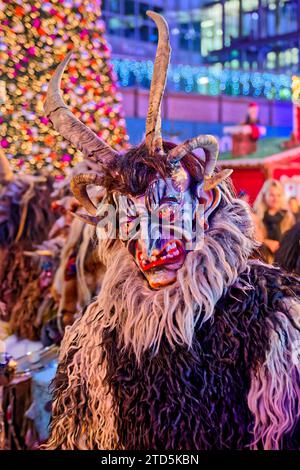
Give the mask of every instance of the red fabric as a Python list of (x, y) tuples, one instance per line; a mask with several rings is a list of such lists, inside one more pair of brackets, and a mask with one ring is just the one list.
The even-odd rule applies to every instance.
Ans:
[(278, 180), (284, 175), (284, 176), (291, 177), (295, 175), (300, 175), (300, 167), (298, 168), (291, 168), (285, 167), (287, 168), (280, 168), (274, 169), (273, 173), (273, 177)]
[(255, 124), (252, 124), (251, 127), (251, 138), (256, 141), (257, 140), (259, 139), (260, 135), (259, 127)]
[(242, 190), (246, 192), (249, 196), (251, 205), (253, 203), (265, 180), (265, 176), (263, 170), (264, 169), (241, 169), (239, 168), (234, 170), (232, 174), (232, 178), (233, 184), (237, 193)]
[[(249, 196), (251, 205), (254, 202), (267, 177), (279, 180), (284, 175), (288, 177), (291, 177), (295, 175), (300, 175), (300, 154), (292, 158), (286, 158), (264, 167), (250, 168), (235, 168), (232, 174), (232, 180), (237, 193), (237, 194), (241, 191), (245, 191)], [(300, 113), (299, 115), (299, 125), (300, 123)]]

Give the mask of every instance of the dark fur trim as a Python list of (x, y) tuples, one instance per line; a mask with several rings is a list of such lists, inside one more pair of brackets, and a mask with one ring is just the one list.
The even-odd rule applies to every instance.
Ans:
[[(109, 372), (106, 379), (112, 390), (118, 417), (117, 424), (120, 446), (129, 449), (183, 450), (200, 449), (245, 449), (251, 442), (252, 417), (247, 404), (247, 397), (250, 386), (250, 374), (265, 358), (272, 330), (281, 329), (281, 325), (275, 313), (284, 297), (289, 296), (300, 295), (300, 285), (293, 277), (281, 275), (279, 271), (263, 265), (252, 265), (250, 273), (245, 273), (218, 304), (213, 319), (198, 328), (191, 351), (179, 346), (173, 351), (165, 340), (159, 354), (153, 357), (149, 354), (145, 355), (139, 368), (132, 351), (118, 350), (117, 331), (106, 331), (103, 343), (108, 360)], [(245, 290), (246, 283), (250, 283), (253, 288)], [(284, 312), (288, 318), (290, 313)]]
[[(105, 381), (108, 385), (113, 397), (120, 448), (130, 449), (162, 450), (246, 449), (253, 440), (252, 434), (254, 419), (248, 407), (247, 398), (250, 387), (250, 377), (264, 362), (270, 347), (270, 338), (274, 331), (283, 332), (283, 326), (276, 311), (282, 311), (292, 327), (298, 328), (288, 311), (283, 311), (282, 299), (289, 297), (300, 297), (300, 284), (295, 277), (282, 275), (279, 270), (266, 265), (253, 262), (217, 304), (214, 315), (211, 319), (197, 328), (191, 350), (178, 346), (173, 350), (165, 339), (157, 354), (145, 353), (139, 366), (132, 350), (120, 349), (118, 331), (105, 330), (102, 340), (102, 356), (109, 365)], [(60, 363), (54, 383), (54, 401), (68, 386), (67, 369), (77, 348), (75, 343), (66, 358)], [(76, 392), (81, 407), (77, 417), (88, 411), (82, 408), (88, 406), (88, 392), (83, 378)], [(284, 437), (281, 448), (300, 448), (296, 431)]]

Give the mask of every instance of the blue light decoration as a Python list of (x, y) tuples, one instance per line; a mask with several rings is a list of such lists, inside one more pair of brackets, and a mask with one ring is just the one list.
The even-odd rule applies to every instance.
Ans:
[[(168, 90), (173, 91), (189, 93), (196, 93), (213, 96), (223, 94), (231, 96), (240, 96), (259, 97), (284, 101), (291, 100), (291, 76), (287, 74), (263, 73), (257, 72), (222, 69), (216, 66), (193, 66), (178, 64), (176, 65), (170, 65), (168, 73)], [(113, 58), (112, 62), (120, 83), (121, 87), (129, 87), (138, 86), (142, 88), (150, 88), (151, 79), (153, 70), (153, 62)]]

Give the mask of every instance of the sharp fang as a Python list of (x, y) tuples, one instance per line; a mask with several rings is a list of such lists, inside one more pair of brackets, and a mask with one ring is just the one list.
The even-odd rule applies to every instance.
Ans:
[(179, 251), (177, 249), (174, 253), (175, 256), (178, 256), (179, 255)]
[(155, 262), (157, 258), (156, 257), (156, 256), (151, 256), (151, 258), (150, 258), (153, 263), (154, 260)]
[(168, 257), (166, 256), (164, 256), (160, 259), (164, 260)]

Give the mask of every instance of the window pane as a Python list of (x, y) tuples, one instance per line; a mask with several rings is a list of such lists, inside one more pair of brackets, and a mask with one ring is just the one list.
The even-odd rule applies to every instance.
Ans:
[(149, 27), (146, 25), (144, 25), (139, 28), (140, 32), (140, 39), (143, 41), (148, 41), (149, 39)]
[(242, 3), (242, 7), (243, 11), (252, 11), (258, 8), (259, 4), (258, 0), (243, 0)]
[(120, 0), (111, 0), (108, 2), (110, 11), (115, 13), (119, 13), (120, 11)]
[(226, 33), (225, 40), (225, 44), (226, 46), (230, 46), (232, 39), (238, 37), (239, 29), (239, 1), (237, 0), (231, 0), (229, 3), (228, 0), (225, 4), (225, 21), (226, 25), (225, 32)]
[(135, 11), (135, 7), (134, 9), (135, 4), (134, 0), (125, 0), (125, 15), (134, 15)]
[(124, 33), (125, 37), (132, 38), (134, 38), (135, 34), (135, 25), (134, 20), (125, 20), (124, 23)]
[(149, 40), (152, 42), (157, 43), (158, 39), (158, 32), (157, 28), (151, 28), (150, 31)]
[(149, 5), (150, 4), (144, 3), (140, 3), (139, 6), (139, 10), (140, 16), (141, 14), (143, 18), (148, 19), (148, 16), (146, 15), (146, 11), (151, 9)]
[(211, 9), (206, 9), (201, 12), (200, 26), (201, 44), (201, 54), (204, 58), (209, 55), (210, 51), (222, 49), (222, 40), (223, 36), (222, 25), (222, 9), (220, 4), (219, 4), (209, 8)]
[(109, 18), (108, 23), (108, 33), (110, 34), (121, 35), (122, 33), (122, 26), (121, 22), (119, 18), (113, 17), (114, 18)]

